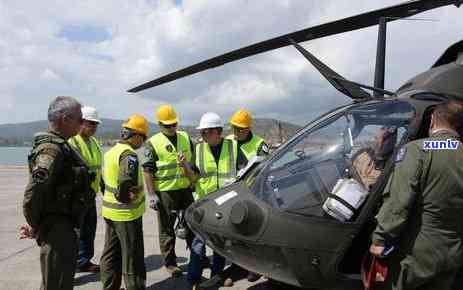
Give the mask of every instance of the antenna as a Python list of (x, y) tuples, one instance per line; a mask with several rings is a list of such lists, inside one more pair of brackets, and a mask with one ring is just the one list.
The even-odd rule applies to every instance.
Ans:
[[(385, 62), (386, 46), (386, 42), (387, 22), (385, 17), (381, 17), (379, 20), (378, 35), (377, 48), (376, 61), (375, 70), (374, 87), (381, 89), (384, 89), (385, 75)], [(379, 91), (374, 91), (374, 97), (382, 97), (382, 93)]]

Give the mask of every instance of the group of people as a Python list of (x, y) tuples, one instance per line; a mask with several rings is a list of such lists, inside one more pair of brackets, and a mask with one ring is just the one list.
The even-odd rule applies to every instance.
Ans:
[[(33, 147), (28, 157), (30, 178), (24, 194), (23, 211), (27, 223), (20, 227), (20, 238), (34, 238), (41, 249), (40, 260), (42, 276), (41, 289), (73, 289), (74, 272), (100, 272), (104, 290), (120, 290), (123, 277), (126, 290), (145, 289), (146, 276), (142, 220), (146, 200), (150, 207), (156, 211), (159, 229), (159, 243), (166, 271), (174, 277), (181, 276), (182, 270), (178, 267), (175, 249), (176, 235), (174, 227), (177, 212), (185, 210), (190, 204), (234, 180), (239, 169), (245, 166), (252, 155), (267, 155), (269, 150), (264, 140), (251, 132), (252, 118), (248, 110), (239, 110), (229, 119), (234, 133), (226, 138), (222, 136), (224, 125), (222, 118), (217, 113), (207, 112), (201, 117), (198, 128), (202, 141), (195, 145), (186, 131), (177, 130), (178, 122), (177, 114), (170, 105), (160, 106), (155, 114), (160, 132), (150, 137), (149, 122), (142, 115), (133, 114), (122, 124), (120, 140), (103, 155), (94, 135), (100, 122), (96, 108), (83, 106), (73, 97), (58, 97), (50, 103), (48, 110), (49, 128), (47, 132), (37, 133), (34, 137)], [(186, 241), (190, 254), (187, 278), (193, 289), (199, 289), (203, 270), (210, 262), (205, 254), (205, 241), (187, 230)], [(98, 192), (103, 193), (101, 211), (105, 224), (105, 242), (99, 265), (92, 263), (97, 217), (95, 197)], [(214, 252), (211, 269), (213, 276), (220, 277), (219, 281), (226, 286), (233, 286), (233, 280), (222, 275), (226, 260)], [(249, 279), (256, 280), (259, 276), (249, 272)], [(143, 146), (143, 154), (139, 157), (135, 151)]]

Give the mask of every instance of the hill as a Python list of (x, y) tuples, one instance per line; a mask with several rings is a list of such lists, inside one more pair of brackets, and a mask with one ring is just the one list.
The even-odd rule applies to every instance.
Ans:
[[(37, 121), (33, 122), (12, 124), (0, 124), (0, 146), (30, 146), (33, 135), (37, 132), (47, 130), (47, 121)], [(296, 132), (300, 127), (293, 124), (273, 119), (256, 119), (254, 122), (253, 131), (264, 138), (270, 144), (276, 144), (286, 140)], [(109, 119), (102, 119), (102, 123), (99, 127), (97, 133), (97, 138), (105, 144), (110, 144), (119, 138), (120, 128), (123, 120)], [(181, 126), (180, 129), (187, 131), (194, 140), (198, 140), (200, 136), (198, 131), (192, 126)], [(151, 134), (159, 132), (158, 124), (150, 123)], [(225, 129), (224, 136), (231, 134), (231, 129), (227, 126)]]

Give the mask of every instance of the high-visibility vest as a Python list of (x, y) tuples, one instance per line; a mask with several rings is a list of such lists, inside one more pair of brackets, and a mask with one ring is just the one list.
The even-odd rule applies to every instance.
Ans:
[[(143, 215), (145, 208), (145, 192), (141, 191), (137, 199), (129, 203), (121, 203), (115, 198), (115, 194), (118, 193), (118, 183), (120, 165), (119, 163), (121, 154), (128, 150), (136, 154), (133, 148), (127, 144), (118, 143), (104, 154), (103, 178), (105, 183), (105, 191), (102, 204), (102, 213), (103, 217), (114, 221), (130, 221), (138, 218)], [(143, 189), (143, 178), (140, 163), (137, 170), (138, 172), (138, 186)]]
[(158, 191), (167, 191), (188, 188), (190, 185), (190, 181), (185, 175), (181, 167), (177, 161), (177, 152), (183, 152), (188, 162), (191, 162), (192, 156), (190, 141), (187, 133), (182, 131), (177, 131), (177, 146), (174, 146), (168, 138), (163, 133), (159, 133), (153, 136), (149, 139), (158, 157), (158, 161), (156, 163), (156, 168), (154, 188)]
[(102, 172), (102, 159), (103, 161), (101, 150), (95, 138), (91, 136), (89, 138), (90, 148), (83, 138), (79, 135), (75, 135), (75, 136), (69, 139), (68, 142), (70, 144), (78, 150), (81, 154), (83, 158), (86, 162), (91, 172), (95, 173), (95, 178), (91, 184), (91, 187), (95, 193), (100, 192), (100, 183)]
[[(262, 143), (264, 143), (264, 139), (259, 136), (253, 134), (252, 138), (248, 142), (241, 144), (240, 148), (244, 154), (247, 159), (250, 160), (252, 156), (257, 155), (258, 152), (257, 152)], [(226, 137), (227, 139), (236, 140), (234, 135), (232, 134)]]
[(196, 183), (196, 198), (199, 199), (216, 190), (224, 186), (225, 183), (235, 179), (237, 174), (236, 170), (237, 156), (238, 150), (236, 141), (227, 139), (224, 139), (222, 145), (218, 165), (216, 162), (208, 144), (203, 142), (196, 145), (195, 158), (195, 164), (199, 171), (200, 176)]

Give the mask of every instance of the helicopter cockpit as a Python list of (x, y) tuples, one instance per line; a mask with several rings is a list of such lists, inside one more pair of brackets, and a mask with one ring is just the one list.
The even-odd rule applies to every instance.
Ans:
[[(358, 104), (353, 104), (326, 115), (313, 125), (301, 131), (285, 146), (279, 149), (270, 160), (256, 167), (251, 173), (247, 175), (245, 181), (251, 191), (259, 198), (275, 208), (294, 213), (311, 216), (327, 216), (322, 207), (323, 203), (329, 198), (337, 182), (341, 179), (352, 179), (362, 186), (366, 192), (374, 190), (376, 179), (380, 176), (385, 163), (407, 134), (408, 126), (415, 115), (414, 109), (409, 103), (397, 100), (384, 100)], [(385, 137), (387, 133), (394, 138), (389, 138), (388, 144), (382, 144), (380, 139)], [(371, 158), (359, 162), (358, 158), (367, 156)]]

